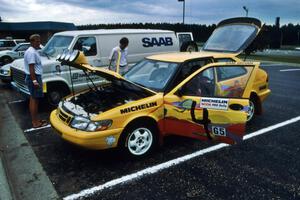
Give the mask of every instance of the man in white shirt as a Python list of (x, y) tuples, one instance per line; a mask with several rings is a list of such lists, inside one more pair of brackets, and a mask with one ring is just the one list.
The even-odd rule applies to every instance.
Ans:
[(37, 34), (35, 34), (30, 36), (30, 40), (31, 46), (25, 51), (24, 58), (25, 72), (26, 74), (25, 78), (25, 82), (27, 85), (30, 93), (30, 97), (29, 108), (32, 120), (32, 126), (35, 128), (46, 126), (48, 123), (44, 120), (38, 120), (38, 106), (39, 98), (43, 98), (43, 89), (42, 76), (43, 70), (40, 56), (37, 50), (40, 46), (40, 36)]
[(119, 46), (114, 47), (112, 50), (109, 59), (110, 57), (110, 62), (109, 69), (118, 73), (122, 75), (127, 71), (128, 71), (127, 54), (128, 56), (128, 46), (129, 42), (128, 38), (124, 37), (120, 40), (120, 42)]

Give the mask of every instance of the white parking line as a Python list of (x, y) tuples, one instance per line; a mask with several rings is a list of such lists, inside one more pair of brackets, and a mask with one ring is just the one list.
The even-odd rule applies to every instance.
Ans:
[(285, 72), (296, 71), (300, 71), (300, 69), (284, 69), (282, 70), (278, 70), (281, 72)]
[(23, 102), (27, 101), (23, 99), (21, 100), (17, 100), (9, 102), (7, 103), (9, 104), (13, 104)]
[[(195, 152), (191, 154), (168, 161), (142, 170), (113, 180), (107, 182), (101, 185), (80, 191), (79, 193), (70, 195), (63, 198), (65, 200), (75, 200), (81, 198), (90, 196), (97, 192), (98, 192), (111, 187), (141, 178), (146, 175), (153, 174), (158, 172), (162, 170), (179, 164), (186, 161), (190, 160), (194, 158), (223, 148), (229, 146), (228, 144), (218, 144)], [(288, 120), (268, 127), (267, 127), (244, 136), (244, 140), (246, 140), (260, 135), (271, 131), (278, 128), (300, 121), (300, 116)]]
[(24, 130), (24, 133), (26, 133), (38, 130), (48, 128), (52, 127), (51, 126), (50, 124), (47, 125), (42, 127), (36, 128), (32, 128)]

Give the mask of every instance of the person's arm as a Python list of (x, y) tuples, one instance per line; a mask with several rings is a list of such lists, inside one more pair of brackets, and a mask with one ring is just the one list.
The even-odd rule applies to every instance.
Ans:
[(114, 59), (115, 55), (114, 57), (115, 51), (115, 49), (113, 48), (109, 57), (109, 60), (110, 62), (116, 60)]
[(126, 64), (128, 67), (128, 49), (126, 47), (126, 51), (124, 52), (125, 54)]
[(109, 57), (109, 64), (108, 69), (111, 70), (112, 70), (112, 66), (111, 66), (113, 61), (115, 60), (115, 54), (114, 56), (115, 52), (115, 48), (113, 48)]
[(36, 65), (33, 64), (29, 64), (29, 67), (30, 77), (33, 83), (34, 87), (39, 87), (39, 84), (36, 79), (34, 66)]

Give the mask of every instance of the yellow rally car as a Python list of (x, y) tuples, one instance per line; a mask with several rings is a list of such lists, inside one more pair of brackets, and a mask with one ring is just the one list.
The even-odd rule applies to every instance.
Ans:
[(171, 134), (189, 137), (201, 140), (213, 140), (233, 144), (241, 141), (245, 132), (245, 126), (247, 119), (252, 118), (253, 114), (261, 111), (261, 104), (270, 93), (268, 86), (268, 78), (266, 72), (259, 68), (259, 63), (244, 62), (235, 57), (251, 43), (261, 29), (261, 21), (251, 18), (233, 18), (220, 23), (200, 52), (173, 53), (150, 56), (141, 61), (131, 68), (123, 77), (116, 73), (111, 71), (94, 67), (88, 65), (82, 53), (76, 51), (65, 53), (57, 58), (63, 63), (84, 70), (87, 76), (96, 75), (102, 77), (104, 81), (93, 85), (92, 78), (89, 90), (67, 97), (59, 103), (59, 107), (51, 113), (50, 119), (52, 126), (63, 139), (75, 144), (92, 149), (105, 149), (119, 146), (127, 154), (134, 157), (143, 156), (152, 151), (157, 144), (161, 144), (164, 137)]

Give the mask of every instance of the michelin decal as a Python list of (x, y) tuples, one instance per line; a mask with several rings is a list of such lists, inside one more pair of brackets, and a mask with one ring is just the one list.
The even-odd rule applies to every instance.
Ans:
[(200, 105), (201, 108), (215, 109), (218, 110), (228, 110), (228, 101), (229, 101), (228, 99), (214, 98), (201, 98)]

